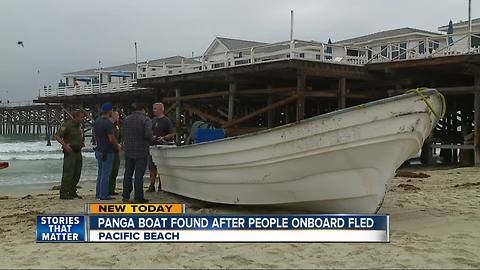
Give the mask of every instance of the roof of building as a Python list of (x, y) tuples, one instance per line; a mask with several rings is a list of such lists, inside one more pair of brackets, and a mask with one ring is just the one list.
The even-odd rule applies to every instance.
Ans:
[[(462, 21), (455, 23), (453, 23), (453, 27), (456, 28), (460, 27), (464, 27), (468, 26), (468, 20), (466, 21)], [(441, 26), (437, 29), (440, 31), (447, 31), (448, 27), (448, 23), (447, 25)], [(472, 25), (475, 24), (480, 24), (480, 18), (475, 18), (477, 19), (472, 19)]]
[(222, 44), (226, 46), (228, 50), (233, 50), (251, 47), (267, 44), (267, 43), (255, 41), (244, 40), (221, 37), (219, 37), (215, 38), (220, 41)]
[(87, 69), (85, 70), (75, 71), (71, 72), (63, 73), (64, 76), (86, 76), (97, 75), (95, 71), (98, 69)]
[[(148, 63), (152, 65), (163, 65), (163, 63), (170, 64), (181, 64), (183, 58), (184, 64), (195, 64), (199, 62), (190, 58), (186, 58), (181, 56), (174, 56), (172, 57), (168, 57), (149, 61)], [(113, 72), (117, 71), (128, 72), (136, 72), (136, 67), (135, 63), (128, 63), (130, 64), (116, 65), (118, 66), (103, 67), (101, 71), (108, 72)], [(62, 74), (65, 76), (97, 76), (98, 68), (92, 68), (94, 69), (89, 69), (64, 73)], [(141, 64), (146, 62), (138, 62)]]
[(385, 38), (397, 36), (416, 33), (426, 35), (439, 35), (438, 33), (407, 27), (403, 28), (396, 29), (383, 31), (362, 36), (339, 41), (338, 41), (333, 44), (344, 44), (361, 43), (365, 43), (374, 40), (383, 39)]
[(103, 67), (102, 70), (105, 71), (115, 71), (132, 72), (136, 72), (136, 64), (134, 63), (128, 63), (130, 64), (117, 65), (119, 66)]
[(163, 63), (168, 64), (181, 64), (182, 62), (182, 58), (184, 64), (196, 64), (200, 62), (198, 61), (190, 58), (186, 58), (182, 56), (171, 56), (173, 57), (169, 57), (158, 59), (148, 61), (148, 64), (151, 65), (163, 65)]
[[(105, 72), (113, 72), (117, 71), (130, 72), (136, 72), (136, 67), (135, 63), (131, 63), (127, 64), (119, 65), (116, 66), (104, 67), (101, 69)], [(89, 69), (83, 70), (64, 73), (62, 74), (65, 76), (98, 76), (98, 68), (92, 68), (94, 69)]]

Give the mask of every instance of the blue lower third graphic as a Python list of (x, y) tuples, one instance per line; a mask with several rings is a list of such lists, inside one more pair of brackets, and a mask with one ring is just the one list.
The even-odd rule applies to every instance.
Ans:
[(86, 226), (85, 221), (85, 216), (81, 215), (38, 215), (37, 218), (37, 242), (85, 242), (85, 230)]

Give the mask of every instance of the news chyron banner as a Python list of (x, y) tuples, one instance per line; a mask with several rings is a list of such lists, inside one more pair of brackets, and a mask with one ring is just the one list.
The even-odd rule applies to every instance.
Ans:
[(375, 242), (384, 243), (389, 242), (389, 215), (350, 215), (346, 214), (326, 215), (225, 215), (207, 215), (185, 214), (185, 205), (179, 204), (86, 204), (86, 214), (78, 215), (41, 215), (37, 217), (37, 242)]

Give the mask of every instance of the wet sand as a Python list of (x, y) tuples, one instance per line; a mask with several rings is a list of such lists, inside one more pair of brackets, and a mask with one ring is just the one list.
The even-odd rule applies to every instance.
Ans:
[[(236, 243), (190, 244), (173, 243), (69, 244), (35, 243), (36, 223), (36, 214), (73, 213), (84, 213), (84, 203), (94, 202), (94, 182), (82, 182), (79, 194), (85, 195), (83, 200), (64, 201), (58, 200), (58, 191), (52, 191), (44, 185), (33, 189), (23, 190), (19, 188), (2, 189), (0, 193), (0, 268), (180, 268), (387, 268), (480, 268), (480, 168), (428, 169), (409, 169), (432, 176), (427, 178), (394, 177), (380, 212), (391, 214), (391, 244), (304, 244), (288, 243), (240, 244)], [(161, 192), (146, 195), (154, 202), (186, 202), (188, 213), (255, 213), (255, 209), (204, 203)]]

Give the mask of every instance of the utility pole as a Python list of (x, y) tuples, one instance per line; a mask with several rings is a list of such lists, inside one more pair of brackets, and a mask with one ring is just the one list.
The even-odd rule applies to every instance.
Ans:
[[(101, 76), (102, 76), (101, 72), (102, 70), (101, 66), (101, 62), (99, 59), (99, 75), (98, 82), (99, 86), (98, 90), (99, 88), (99, 93), (101, 93)], [(92, 90), (93, 88), (93, 83), (92, 85)]]
[(138, 79), (138, 59), (137, 46), (137, 42), (134, 42), (135, 52), (135, 56), (136, 72), (136, 79)]
[(293, 29), (294, 19), (293, 10), (291, 10), (291, 17), (290, 32), (290, 41), (293, 42)]
[(291, 15), (290, 28), (290, 59), (293, 59), (294, 55), (293, 51), (294, 47), (293, 30), (293, 24), (294, 20), (293, 15), (293, 10), (291, 10), (290, 15)]
[(470, 53), (472, 45), (472, 32), (471, 15), (471, 0), (469, 0), (468, 3), (468, 30), (469, 28), (468, 37), (468, 53)]

